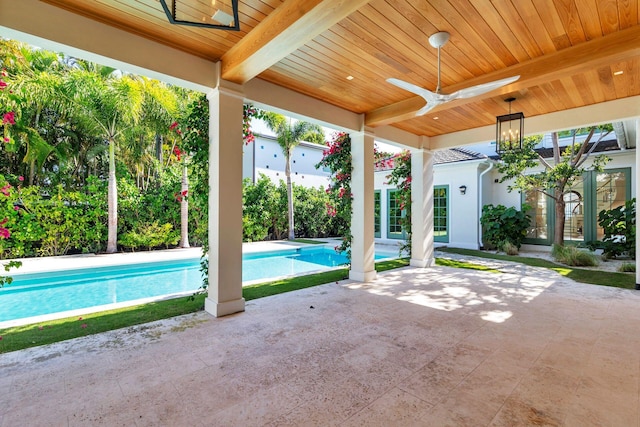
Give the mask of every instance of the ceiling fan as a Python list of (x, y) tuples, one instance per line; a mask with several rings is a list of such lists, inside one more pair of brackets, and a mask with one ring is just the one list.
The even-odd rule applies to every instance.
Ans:
[(438, 82), (435, 92), (433, 92), (413, 84), (398, 79), (392, 78), (387, 79), (387, 82), (413, 93), (423, 97), (427, 103), (424, 107), (417, 111), (416, 116), (420, 116), (425, 114), (432, 109), (441, 104), (460, 98), (471, 98), (499, 88), (515, 81), (519, 79), (519, 75), (490, 82), (459, 90), (450, 94), (441, 94), (441, 70), (440, 49), (448, 42), (450, 35), (448, 32), (439, 32), (429, 36), (429, 42), (431, 46), (438, 49)]

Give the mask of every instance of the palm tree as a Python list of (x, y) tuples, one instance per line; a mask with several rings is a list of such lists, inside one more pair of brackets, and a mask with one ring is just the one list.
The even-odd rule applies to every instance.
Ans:
[(108, 187), (108, 230), (107, 253), (113, 253), (117, 251), (117, 189), (115, 156), (117, 143), (120, 137), (139, 122), (142, 115), (145, 96), (143, 86), (137, 81), (127, 76), (120, 76), (103, 69), (103, 73), (88, 72), (82, 69), (75, 69), (66, 75), (66, 83), (67, 95), (75, 101), (82, 113), (82, 118), (99, 133), (109, 148)]
[(271, 112), (265, 112), (263, 119), (267, 125), (276, 135), (277, 141), (281, 148), (285, 157), (285, 171), (287, 191), (288, 238), (290, 240), (295, 240), (294, 225), (294, 219), (293, 196), (291, 177), (291, 158), (294, 149), (300, 142), (304, 140), (316, 142), (324, 141), (324, 133), (321, 126), (307, 122), (301, 121), (296, 121), (292, 123), (291, 119), (279, 114)]
[[(53, 154), (61, 161), (61, 152), (55, 148), (56, 141), (52, 139), (46, 140), (41, 135), (52, 135), (50, 128), (56, 123), (50, 122), (51, 118), (55, 121), (67, 112), (64, 101), (60, 92), (61, 75), (59, 71), (61, 67), (56, 54), (41, 50), (32, 50), (25, 47), (22, 54), (29, 63), (29, 67), (15, 80), (15, 90), (20, 93), (23, 98), (22, 119), (23, 126), (19, 131), (26, 150), (23, 162), (29, 165), (28, 176), (28, 184), (33, 186), (37, 169), (40, 170), (47, 159)], [(41, 120), (44, 116), (48, 120)]]
[[(24, 165), (28, 165), (28, 185), (33, 184), (36, 168), (40, 169), (46, 160), (53, 154), (61, 156), (54, 145), (55, 141), (50, 138), (46, 141), (44, 138), (51, 135), (51, 111), (65, 111), (61, 104), (59, 89), (61, 64), (57, 54), (42, 50), (35, 50), (22, 43), (3, 40), (0, 43), (0, 62), (3, 68), (3, 74), (11, 74), (11, 90), (0, 91), (0, 105), (15, 113), (15, 123), (12, 127), (13, 143), (7, 146), (17, 164), (11, 165), (10, 169), (23, 175)], [(45, 115), (47, 120), (40, 120)]]

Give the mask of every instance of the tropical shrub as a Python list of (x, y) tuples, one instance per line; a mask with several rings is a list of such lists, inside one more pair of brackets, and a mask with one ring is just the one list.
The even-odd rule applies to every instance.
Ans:
[[(286, 212), (286, 198), (283, 207), (282, 204), (281, 195), (276, 187), (269, 178), (262, 174), (259, 179), (253, 184), (247, 177), (243, 182), (243, 241), (254, 241), (267, 240), (272, 233), (278, 233), (286, 227), (286, 217), (279, 208), (284, 208)], [(278, 225), (278, 219), (284, 218)]]
[(621, 255), (625, 255), (635, 259), (636, 225), (636, 198), (626, 201), (625, 205), (609, 210), (603, 210), (598, 213), (598, 224), (603, 228), (604, 234), (604, 239), (597, 245), (603, 248), (603, 258), (614, 258)]
[(326, 237), (339, 235), (339, 231), (336, 228), (336, 222), (335, 217), (326, 217), (327, 205), (330, 201), (330, 197), (323, 188), (308, 188), (296, 185), (294, 188), (295, 200), (294, 207), (296, 218), (298, 218), (296, 225), (296, 235), (312, 238), (317, 237)]
[(530, 224), (531, 218), (526, 214), (530, 207), (525, 204), (520, 211), (512, 207), (507, 208), (502, 205), (495, 206), (491, 204), (483, 206), (480, 221), (483, 227), (483, 240), (501, 251), (508, 242), (519, 250), (526, 235), (526, 231)]
[(618, 269), (619, 272), (634, 273), (636, 272), (636, 264), (634, 263), (622, 263)]
[(592, 252), (569, 245), (563, 246), (555, 244), (552, 247), (552, 255), (556, 261), (571, 266), (598, 266), (598, 261), (596, 255)]
[[(254, 184), (248, 179), (243, 180), (243, 241), (254, 241), (285, 238), (287, 234), (287, 219), (285, 214), (287, 203), (286, 186), (282, 179), (277, 187), (268, 177), (261, 174), (259, 179)], [(294, 198), (294, 208), (295, 216), (298, 220), (295, 225), (295, 235), (302, 237), (325, 237), (336, 234), (335, 223), (332, 217), (326, 218), (326, 206), (330, 199), (328, 194), (322, 189), (308, 188), (293, 184)]]
[(8, 239), (0, 240), (0, 258), (14, 258), (30, 256), (63, 255), (69, 253), (82, 253), (97, 252), (103, 249), (106, 239), (106, 184), (93, 177), (88, 178), (84, 191), (69, 191), (58, 185), (51, 187), (30, 186), (23, 189), (20, 184), (20, 176), (15, 186), (7, 182), (1, 185), (6, 189), (0, 202), (0, 216), (6, 219), (11, 228), (11, 234)]
[(39, 188), (33, 187), (21, 188), (22, 177), (8, 176), (0, 176), (0, 216), (3, 226), (7, 230), (0, 241), (0, 258), (4, 259), (31, 256), (35, 256), (44, 234), (42, 226), (36, 219), (35, 209), (37, 205), (36, 201), (41, 199)]
[(512, 243), (507, 241), (505, 242), (504, 242), (502, 246), (502, 247), (498, 249), (508, 255), (518, 255), (519, 251), (519, 248)]
[(143, 223), (138, 225), (136, 229), (123, 234), (119, 240), (119, 244), (126, 248), (133, 250), (141, 248), (148, 250), (160, 248), (166, 249), (177, 244), (180, 238), (179, 230), (176, 230), (174, 226), (168, 223), (160, 224), (156, 221), (152, 223)]

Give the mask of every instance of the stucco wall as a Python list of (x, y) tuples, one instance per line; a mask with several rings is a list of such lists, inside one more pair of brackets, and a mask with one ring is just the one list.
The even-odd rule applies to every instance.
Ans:
[[(449, 242), (435, 242), (436, 247), (444, 245), (475, 249), (479, 247), (478, 239), (480, 210), (478, 200), (480, 196), (478, 185), (478, 178), (481, 171), (488, 166), (486, 161), (470, 161), (462, 162), (434, 165), (434, 186), (447, 185), (449, 192)], [(388, 189), (394, 188), (386, 184), (389, 171), (381, 171), (375, 173), (374, 185), (376, 190), (381, 190), (381, 237), (375, 241), (394, 244), (400, 241), (396, 239), (389, 239), (387, 231), (387, 202)], [(488, 174), (483, 178), (483, 198), (486, 193)], [(461, 194), (460, 186), (466, 186), (465, 195)]]
[[(274, 138), (256, 135), (255, 141), (244, 146), (243, 177), (248, 177), (255, 181), (262, 174), (267, 175), (276, 185), (281, 180), (287, 180), (284, 173), (285, 167), (285, 158), (280, 147)], [(293, 183), (307, 187), (319, 187), (326, 188), (329, 184), (330, 173), (320, 169), (316, 169), (315, 165), (322, 159), (322, 154), (325, 147), (318, 145), (303, 142), (294, 149), (291, 161), (291, 177)]]

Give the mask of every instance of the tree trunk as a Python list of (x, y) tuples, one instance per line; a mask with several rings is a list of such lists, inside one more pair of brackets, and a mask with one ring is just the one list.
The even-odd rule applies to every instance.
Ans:
[(181, 208), (180, 206), (181, 214), (181, 237), (179, 247), (184, 248), (190, 247), (188, 235), (188, 202), (187, 198), (189, 187), (187, 165), (185, 160), (183, 158), (182, 184), (181, 187)]
[(554, 236), (553, 243), (560, 246), (564, 245), (565, 214), (565, 203), (563, 195), (563, 191), (557, 188), (554, 190), (555, 202), (555, 215)]
[(285, 170), (287, 190), (287, 204), (288, 224), (289, 228), (288, 233), (288, 240), (295, 240), (294, 225), (293, 193), (291, 178), (291, 152), (288, 150), (285, 156), (285, 163), (286, 161)]
[(115, 156), (115, 141), (112, 139), (109, 140), (109, 161), (108, 184), (108, 239), (106, 253), (115, 253), (117, 250), (117, 187), (116, 179)]
[(156, 158), (158, 161), (158, 165), (156, 170), (154, 176), (156, 183), (157, 188), (161, 187), (160, 175), (160, 171), (163, 165), (163, 150), (162, 152), (163, 139), (162, 135), (156, 134), (155, 142), (155, 146)]
[(29, 181), (28, 181), (30, 186), (34, 185), (35, 175), (35, 161), (33, 158), (30, 162), (29, 167)]

